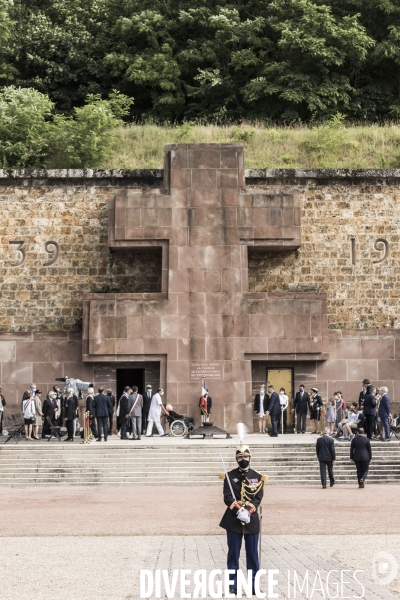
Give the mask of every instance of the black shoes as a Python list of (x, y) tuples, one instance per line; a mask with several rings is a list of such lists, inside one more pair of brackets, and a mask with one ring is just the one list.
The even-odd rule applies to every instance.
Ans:
[(330, 482), (330, 487), (333, 487), (334, 486), (336, 482), (334, 480), (331, 484)]
[(359, 483), (359, 488), (364, 488), (364, 481), (361, 479)]
[(237, 589), (233, 587), (229, 587), (229, 593), (232, 594), (236, 595), (237, 593)]
[(322, 486), (322, 489), (327, 489), (327, 486)]

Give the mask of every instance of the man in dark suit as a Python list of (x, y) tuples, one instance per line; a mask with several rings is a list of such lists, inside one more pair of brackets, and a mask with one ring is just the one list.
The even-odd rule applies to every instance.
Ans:
[(380, 393), (382, 394), (379, 406), (378, 412), (378, 416), (381, 420), (382, 426), (382, 430), (381, 434), (383, 438), (383, 432), (385, 436), (384, 441), (389, 442), (390, 440), (390, 429), (388, 420), (391, 413), (390, 406), (390, 399), (388, 395), (388, 388), (384, 386), (380, 388)]
[(44, 438), (48, 435), (50, 435), (50, 427), (48, 422), (47, 417), (49, 417), (51, 422), (55, 425), (56, 421), (56, 413), (58, 409), (56, 398), (56, 392), (50, 391), (44, 401), (42, 409), (43, 415), (43, 419), (42, 438)]
[(326, 487), (326, 468), (328, 468), (328, 472), (331, 488), (335, 483), (333, 472), (333, 465), (336, 458), (334, 440), (329, 436), (330, 431), (329, 428), (325, 428), (324, 435), (317, 439), (316, 448), (317, 457), (320, 463), (320, 471), (322, 487), (324, 490)]
[(310, 399), (309, 395), (305, 390), (304, 385), (300, 385), (299, 390), (296, 394), (293, 407), (292, 412), (296, 412), (297, 426), (297, 433), (300, 434), (300, 430), (304, 434), (306, 430), (307, 413), (310, 408)]
[(376, 414), (376, 403), (377, 403), (375, 395), (376, 389), (374, 386), (370, 385), (367, 388), (367, 393), (364, 400), (364, 407), (363, 412), (365, 417), (367, 438), (371, 440), (374, 429)]
[(132, 403), (129, 397), (133, 390), (128, 386), (126, 386), (122, 395), (119, 401), (120, 413), (120, 424), (121, 426), (120, 431), (120, 435), (121, 439), (128, 439), (127, 434), (127, 430), (128, 422), (130, 419), (129, 414), (133, 404)]
[(267, 420), (269, 415), (271, 419), (272, 428), (272, 432), (271, 437), (278, 437), (278, 432), (277, 421), (281, 411), (279, 395), (274, 391), (274, 388), (271, 384), (268, 388), (269, 400), (268, 405), (268, 409), (266, 413), (266, 418)]
[(357, 477), (360, 488), (364, 488), (364, 482), (368, 475), (369, 465), (372, 459), (372, 453), (370, 440), (365, 437), (363, 429), (359, 429), (355, 437), (352, 439), (350, 449), (350, 458), (351, 462), (355, 463), (357, 471)]
[(370, 385), (370, 381), (368, 379), (364, 379), (362, 382), (362, 389), (359, 395), (358, 406), (360, 407), (363, 402), (364, 402), (366, 394), (367, 394), (367, 386)]
[(146, 432), (150, 407), (153, 394), (152, 391), (152, 384), (151, 386), (150, 384), (146, 386), (146, 391), (143, 397), (142, 421), (142, 433), (145, 434)]
[(112, 392), (112, 389), (107, 389), (106, 393), (108, 397), (109, 395), (111, 407), (109, 415), (109, 435), (112, 435), (113, 423), (114, 408), (116, 403), (115, 397)]
[(102, 433), (104, 430), (104, 441), (107, 442), (108, 432), (108, 424), (109, 416), (111, 405), (109, 396), (104, 394), (104, 388), (100, 387), (98, 390), (98, 395), (95, 396), (92, 404), (95, 410), (95, 414), (97, 422), (98, 433), (98, 437), (97, 441), (100, 442), (102, 441)]

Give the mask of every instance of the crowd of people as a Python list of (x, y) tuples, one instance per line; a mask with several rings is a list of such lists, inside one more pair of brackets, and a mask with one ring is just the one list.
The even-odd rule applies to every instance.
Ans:
[[(368, 379), (364, 378), (358, 400), (347, 404), (341, 391), (334, 392), (333, 396), (324, 403), (316, 387), (311, 388), (308, 393), (302, 383), (292, 402), (291, 410), (293, 421), (293, 427), (297, 434), (306, 434), (308, 416), (312, 429), (311, 434), (321, 434), (326, 424), (328, 435), (338, 439), (351, 441), (360, 429), (365, 430), (368, 439), (379, 439), (390, 442), (390, 425), (393, 420), (387, 386), (376, 387)], [(281, 419), (283, 414), (283, 430), (287, 432), (287, 408), (289, 400), (284, 388), (277, 393), (272, 385), (267, 388), (267, 394), (265, 386), (261, 385), (254, 401), (254, 411), (258, 417), (259, 427), (259, 433), (263, 434), (267, 432), (266, 425), (270, 416), (272, 428), (271, 437), (277, 437), (281, 426)]]

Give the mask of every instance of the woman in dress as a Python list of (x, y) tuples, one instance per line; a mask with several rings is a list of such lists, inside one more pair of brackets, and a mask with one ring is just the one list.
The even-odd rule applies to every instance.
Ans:
[[(335, 425), (337, 429), (339, 428), (339, 424), (340, 424), (344, 417), (344, 411), (343, 400), (340, 393), (336, 392), (334, 392), (335, 408), (336, 412), (336, 416)], [(338, 436), (338, 431), (337, 433), (337, 438)]]
[(335, 399), (333, 398), (328, 401), (327, 406), (325, 411), (326, 419), (326, 423), (330, 431), (330, 435), (333, 435), (334, 431), (334, 426), (336, 419), (336, 414)]
[(29, 393), (31, 392), (26, 391), (23, 396), (22, 405), (22, 409), (24, 416), (25, 431), (26, 439), (29, 441), (33, 441), (32, 436), (32, 429), (35, 417), (35, 412), (34, 397)]
[(268, 404), (268, 400), (267, 395), (265, 392), (265, 386), (260, 386), (259, 393), (256, 394), (254, 404), (254, 412), (258, 415), (259, 421), (259, 433), (265, 433), (265, 428), (266, 414)]
[(43, 427), (43, 417), (41, 397), (42, 391), (40, 390), (36, 390), (34, 401), (35, 407), (35, 423), (33, 427), (34, 434), (33, 437), (34, 439), (39, 440), (39, 427)]
[(311, 388), (310, 413), (310, 420), (314, 430), (310, 433), (314, 434), (318, 434), (320, 433), (319, 429), (319, 425), (321, 409), (323, 405), (322, 398), (318, 394), (318, 388)]

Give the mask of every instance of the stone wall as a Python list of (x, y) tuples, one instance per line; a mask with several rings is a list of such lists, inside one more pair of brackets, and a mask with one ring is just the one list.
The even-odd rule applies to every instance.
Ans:
[[(34, 178), (21, 175), (12, 178), (0, 177), (0, 203), (1, 211), (0, 234), (0, 262), (1, 266), (0, 285), (0, 331), (73, 331), (82, 329), (82, 299), (87, 292), (158, 292), (161, 286), (161, 255), (150, 251), (143, 251), (134, 255), (128, 252), (109, 252), (107, 247), (108, 199), (119, 183), (107, 177), (95, 184), (84, 179)], [(59, 247), (59, 258), (53, 265), (43, 266), (54, 258), (54, 245), (45, 246), (47, 242), (56, 242)], [(134, 185), (127, 175), (123, 181), (128, 185)], [(142, 177), (141, 185), (145, 186), (149, 183)], [(25, 260), (21, 266), (11, 265)]]
[[(0, 171), (1, 243), (0, 331), (77, 331), (81, 329), (82, 299), (87, 292), (158, 292), (161, 285), (161, 259), (158, 254), (147, 251), (131, 254), (107, 251), (107, 209), (109, 197), (122, 187), (162, 187), (162, 171), (98, 172), (10, 172)], [(328, 297), (329, 328), (337, 329), (400, 328), (399, 258), (400, 174), (396, 171), (320, 171), (312, 172), (267, 170), (263, 171), (247, 170), (247, 187), (299, 189), (301, 193), (302, 221), (302, 246), (298, 251), (277, 253), (249, 252), (249, 291), (325, 291)], [(47, 241), (57, 241), (60, 248), (59, 260), (49, 268), (42, 265), (53, 257), (44, 250)], [(24, 241), (25, 263), (19, 267), (10, 266), (21, 257), (16, 246), (8, 243)], [(382, 239), (388, 243), (388, 257), (380, 263), (386, 251)]]
[(252, 252), (249, 256), (249, 286), (251, 291), (323, 291), (327, 292), (329, 328), (336, 329), (400, 328), (400, 271), (398, 267), (400, 252), (399, 242), (400, 204), (400, 173), (376, 172), (337, 173), (320, 171), (313, 174), (297, 172), (252, 171), (247, 173), (247, 185), (265, 188), (296, 188), (301, 191), (302, 245), (298, 251), (278, 254)]

